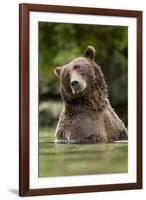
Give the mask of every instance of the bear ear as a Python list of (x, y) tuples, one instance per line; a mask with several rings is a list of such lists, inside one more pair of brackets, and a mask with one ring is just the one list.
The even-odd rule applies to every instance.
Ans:
[(54, 70), (55, 75), (58, 77), (59, 77), (62, 69), (62, 67), (56, 67)]
[(94, 59), (96, 51), (95, 50), (93, 46), (88, 46), (85, 51), (83, 55), (83, 56), (87, 58)]

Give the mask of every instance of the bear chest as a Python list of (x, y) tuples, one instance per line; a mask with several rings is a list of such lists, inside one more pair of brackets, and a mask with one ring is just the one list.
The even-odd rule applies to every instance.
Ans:
[(102, 122), (103, 124), (102, 115), (102, 114), (99, 115), (98, 113), (94, 112), (86, 112), (77, 114), (71, 116), (67, 114), (63, 113), (62, 114), (59, 121), (58, 128), (57, 132), (60, 139), (68, 140), (73, 141), (77, 141), (77, 140), (81, 142), (81, 141), (86, 142), (87, 139), (88, 143), (90, 141), (92, 142), (97, 141), (97, 138), (100, 132), (100, 130), (99, 130), (101, 126), (103, 127)]

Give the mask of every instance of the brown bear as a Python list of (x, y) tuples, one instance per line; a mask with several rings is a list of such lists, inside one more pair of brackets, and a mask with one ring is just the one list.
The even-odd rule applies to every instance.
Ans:
[(100, 67), (96, 64), (94, 60), (95, 54), (95, 50), (92, 46), (88, 46), (82, 56), (61, 67), (57, 67), (54, 71), (60, 80), (60, 86), (61, 94), (63, 101), (63, 109), (60, 115), (55, 135), (56, 135), (56, 141), (59, 143), (103, 143), (112, 142), (118, 140), (124, 140), (128, 138), (127, 131), (123, 122), (119, 118), (111, 106), (108, 97), (107, 85), (106, 85), (104, 77)]

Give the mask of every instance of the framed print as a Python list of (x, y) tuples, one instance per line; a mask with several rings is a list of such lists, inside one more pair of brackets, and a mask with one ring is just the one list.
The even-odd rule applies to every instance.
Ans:
[(19, 151), (19, 196), (46, 195), (106, 191), (117, 190), (142, 189), (142, 11), (105, 9), (101, 8), (73, 7), (50, 5), (28, 4), (20, 4), (19, 7), (19, 36), (20, 52), (19, 50), (20, 66), (20, 136), (19, 142), (20, 146)]

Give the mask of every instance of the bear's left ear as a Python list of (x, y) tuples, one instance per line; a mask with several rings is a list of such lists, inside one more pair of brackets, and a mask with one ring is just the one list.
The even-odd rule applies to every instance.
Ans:
[(55, 75), (58, 77), (59, 77), (62, 69), (62, 67), (56, 67), (54, 70)]
[(88, 46), (85, 51), (83, 55), (83, 56), (87, 58), (94, 59), (96, 51), (95, 50), (93, 46)]

